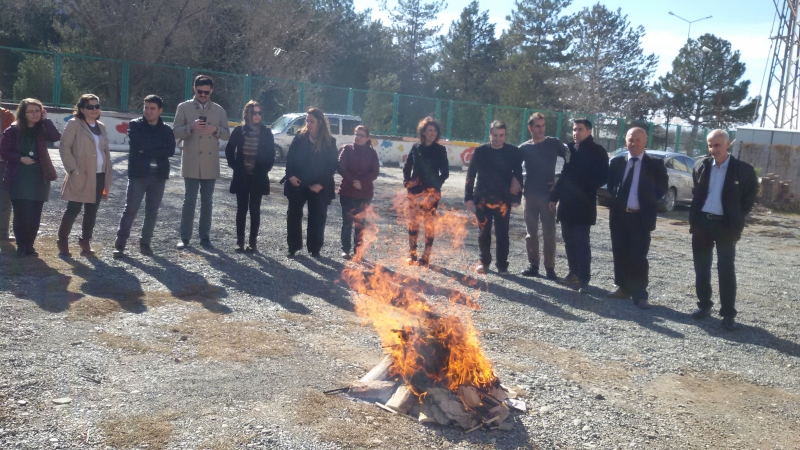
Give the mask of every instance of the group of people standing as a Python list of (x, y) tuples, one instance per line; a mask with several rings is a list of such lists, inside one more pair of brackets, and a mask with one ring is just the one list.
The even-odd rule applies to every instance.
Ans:
[[(591, 273), (590, 228), (597, 222), (596, 193), (606, 183), (612, 198), (609, 220), (616, 289), (609, 298), (631, 298), (636, 306), (647, 310), (650, 234), (655, 228), (658, 203), (667, 192), (668, 175), (663, 161), (644, 152), (648, 134), (641, 128), (631, 128), (626, 134), (627, 156), (610, 161), (607, 151), (593, 140), (590, 120), (573, 119), (573, 142), (566, 145), (556, 138), (545, 136), (546, 118), (535, 112), (526, 123), (532, 139), (517, 147), (506, 143), (506, 125), (498, 120), (491, 124), (490, 142), (474, 149), (467, 172), (464, 199), (465, 207), (475, 214), (479, 227), (479, 258), (476, 273), (486, 273), (491, 263), (491, 230), (496, 230), (495, 264), (499, 275), (508, 276), (509, 227), (512, 208), (524, 203), (528, 265), (522, 276), (539, 276), (540, 264), (538, 227), (541, 221), (545, 277), (588, 293)], [(242, 124), (230, 130), (225, 109), (210, 100), (214, 80), (203, 74), (194, 79), (194, 98), (179, 105), (171, 128), (162, 121), (163, 99), (153, 94), (144, 99), (142, 117), (129, 122), (128, 181), (125, 204), (112, 256), (124, 257), (134, 218), (144, 201), (145, 215), (139, 246), (142, 254), (153, 255), (150, 246), (177, 139), (182, 140), (181, 168), (185, 189), (181, 218), (179, 250), (191, 245), (198, 192), (200, 196), (199, 244), (209, 248), (214, 187), (220, 176), (219, 140), (228, 140), (224, 155), (233, 174), (229, 191), (237, 196), (235, 252), (256, 252), (262, 197), (270, 193), (269, 173), (274, 163), (274, 143), (271, 131), (262, 123), (263, 111), (258, 101), (245, 104)], [(0, 190), (0, 239), (8, 240), (8, 202), (13, 206), (17, 256), (37, 255), (34, 246), (44, 203), (57, 176), (46, 142), (62, 141), (59, 150), (66, 174), (60, 197), (68, 202), (58, 232), (57, 248), (62, 257), (72, 256), (68, 242), (75, 219), (84, 210), (79, 245), (82, 255), (94, 254), (91, 243), (99, 205), (111, 190), (113, 173), (106, 129), (99, 120), (101, 108), (98, 96), (82, 94), (62, 135), (48, 118), (42, 103), (35, 99), (22, 99), (14, 118), (3, 109), (0, 152), (3, 186)], [(357, 126), (353, 143), (339, 149), (321, 109), (308, 109), (305, 125), (296, 135), (286, 156), (284, 195), (288, 198), (287, 223), (288, 258), (303, 248), (302, 223), (304, 206), (308, 205), (307, 249), (312, 258), (321, 256), (328, 207), (336, 196), (334, 173), (342, 175), (338, 191), (342, 208), (341, 257), (348, 259), (361, 251), (367, 210), (372, 198), (380, 164), (366, 125)], [(758, 183), (753, 167), (729, 155), (730, 140), (724, 130), (714, 130), (708, 137), (710, 156), (698, 163), (694, 172), (695, 192), (689, 216), (699, 309), (692, 315), (699, 320), (709, 316), (712, 307), (710, 277), (713, 248), (717, 247), (723, 326), (731, 331), (735, 326), (735, 245), (742, 233), (744, 218), (755, 202)], [(407, 190), (409, 251), (408, 264), (430, 265), (442, 186), (449, 176), (447, 150), (439, 141), (442, 129), (436, 120), (428, 116), (418, 123), (419, 142), (413, 145), (403, 167), (403, 183)], [(555, 274), (556, 221), (560, 222), (569, 271), (562, 279)], [(564, 158), (564, 166), (556, 182), (555, 170), (558, 157)], [(417, 249), (421, 223), (425, 236), (422, 253)], [(250, 216), (250, 233), (245, 242), (247, 212)]]

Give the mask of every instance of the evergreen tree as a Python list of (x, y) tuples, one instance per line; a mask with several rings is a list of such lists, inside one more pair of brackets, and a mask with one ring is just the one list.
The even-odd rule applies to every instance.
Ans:
[(653, 54), (645, 55), (641, 45), (641, 40), (645, 33), (643, 26), (631, 27), (627, 19), (627, 15), (623, 15), (620, 8), (612, 12), (599, 3), (590, 8), (584, 8), (578, 16), (574, 34), (575, 42), (572, 61), (569, 65), (568, 96), (573, 109), (592, 114), (600, 113), (638, 119), (648, 109), (641, 103), (649, 100), (649, 81), (656, 69), (657, 57)]
[(439, 64), (439, 90), (437, 96), (459, 100), (482, 102), (496, 101), (487, 83), (496, 67), (496, 60), (502, 55), (502, 47), (495, 37), (495, 26), (489, 20), (488, 11), (480, 12), (478, 2), (473, 0), (462, 12), (458, 21), (452, 22), (447, 35), (440, 38), (441, 54)]
[(565, 65), (570, 59), (569, 49), (571, 45), (571, 29), (575, 21), (575, 15), (564, 14), (564, 9), (571, 5), (571, 0), (516, 0), (514, 10), (506, 18), (510, 23), (508, 31), (504, 33), (502, 40), (508, 57), (502, 62), (497, 84), (501, 87), (500, 103), (542, 109), (554, 108), (564, 106), (559, 99), (558, 78), (563, 75)]
[[(706, 34), (696, 39), (689, 39), (673, 62), (672, 71), (660, 78), (654, 89), (660, 95), (662, 111), (671, 110), (673, 115), (680, 117), (692, 125), (691, 143), (695, 141), (699, 127), (726, 128), (736, 124), (751, 122), (758, 105), (758, 98), (747, 99), (750, 80), (740, 80), (745, 71), (745, 64), (740, 61), (740, 51), (732, 51), (730, 42), (710, 34)], [(687, 153), (691, 154), (693, 149), (688, 147)]]
[[(420, 0), (398, 0), (397, 5), (388, 11), (392, 24), (392, 34), (399, 56), (397, 63), (397, 71), (402, 93), (421, 95), (434, 61), (434, 55), (430, 52), (436, 44), (435, 36), (440, 27), (430, 25), (446, 5), (444, 0), (434, 0), (430, 3), (424, 3)], [(386, 9), (386, 1), (384, 0), (381, 8)]]

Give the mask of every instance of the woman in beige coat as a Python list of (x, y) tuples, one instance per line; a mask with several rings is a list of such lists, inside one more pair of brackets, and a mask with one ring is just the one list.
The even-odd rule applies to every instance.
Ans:
[(92, 238), (100, 199), (106, 199), (112, 183), (112, 166), (108, 143), (108, 137), (105, 127), (98, 119), (100, 115), (100, 107), (99, 98), (92, 94), (83, 94), (75, 107), (74, 116), (67, 124), (62, 134), (59, 151), (64, 168), (67, 173), (62, 187), (61, 198), (68, 201), (67, 208), (63, 216), (58, 233), (57, 247), (61, 256), (71, 256), (68, 244), (68, 239), (76, 218), (83, 208), (82, 234), (78, 242), (81, 249), (81, 254), (90, 255), (94, 253), (90, 243)]

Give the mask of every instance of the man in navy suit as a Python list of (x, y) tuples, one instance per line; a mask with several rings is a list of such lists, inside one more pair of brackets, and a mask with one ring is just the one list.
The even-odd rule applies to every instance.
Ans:
[(666, 194), (668, 187), (668, 174), (662, 159), (649, 156), (644, 151), (647, 140), (647, 133), (641, 128), (631, 128), (626, 135), (628, 156), (611, 159), (608, 175), (608, 187), (612, 200), (609, 217), (615, 280), (618, 289), (607, 296), (611, 298), (632, 298), (635, 305), (642, 309), (650, 308), (647, 289), (649, 267), (647, 257), (651, 241), (651, 231), (656, 228), (656, 221), (658, 202)]

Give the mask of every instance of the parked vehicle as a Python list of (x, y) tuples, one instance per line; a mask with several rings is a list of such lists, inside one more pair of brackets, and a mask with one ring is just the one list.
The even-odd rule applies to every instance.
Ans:
[[(292, 113), (283, 115), (273, 122), (271, 129), (274, 137), (275, 147), (275, 161), (280, 162), (285, 161), (285, 157), (290, 145), (296, 134), (305, 125), (306, 113)], [(337, 141), (337, 145), (342, 145), (352, 142), (352, 138), (345, 138), (345, 136), (353, 136), (355, 127), (361, 123), (361, 117), (349, 115), (329, 114), (324, 114), (330, 125), (330, 132)]]
[[(646, 149), (647, 154), (653, 157), (663, 159), (669, 176), (669, 187), (665, 196), (659, 204), (659, 212), (669, 212), (673, 210), (676, 204), (687, 205), (691, 203), (693, 196), (693, 183), (692, 174), (695, 162), (693, 158), (681, 153), (669, 152)], [(611, 203), (611, 197), (606, 185), (598, 189), (598, 205), (609, 207)], [(625, 158), (628, 153), (626, 150), (616, 154), (612, 159), (621, 158)]]

